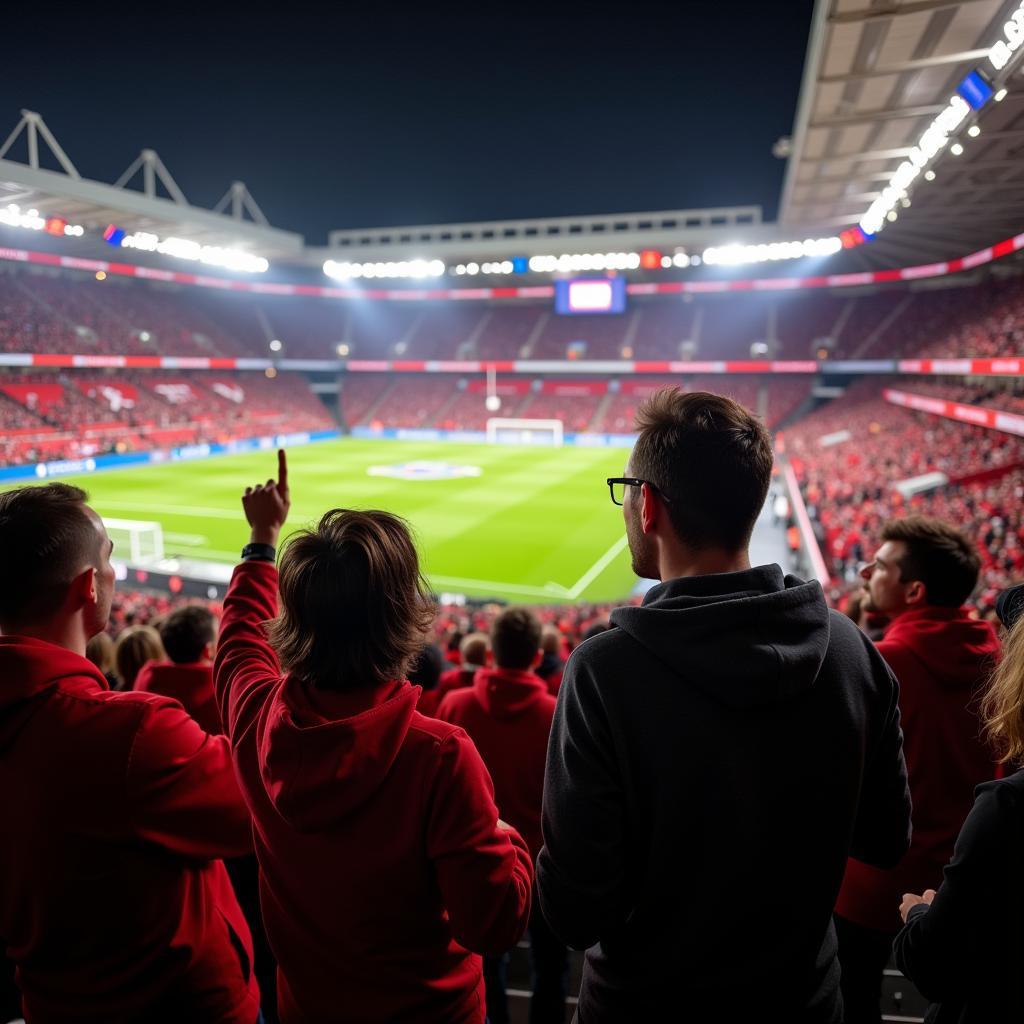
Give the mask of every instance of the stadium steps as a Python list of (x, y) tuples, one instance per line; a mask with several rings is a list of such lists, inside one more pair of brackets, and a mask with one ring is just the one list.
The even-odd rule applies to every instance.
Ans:
[(452, 407), (459, 401), (463, 394), (458, 388), (454, 388), (452, 393), (437, 410), (432, 417), (432, 425), (440, 428)]
[(608, 391), (601, 399), (596, 409), (588, 428), (591, 432), (598, 433), (602, 431), (605, 417), (610, 406), (618, 395)]
[(512, 354), (512, 358), (519, 358), (528, 359), (532, 357), (534, 348), (544, 331), (550, 319), (550, 313), (546, 312), (542, 312), (539, 316), (526, 341), (523, 345), (520, 352)]
[(401, 380), (401, 375), (394, 375), (393, 379), (377, 398), (366, 410), (361, 417), (360, 424), (364, 425), (371, 423), (376, 412), (381, 405), (385, 402)]
[(493, 310), (486, 310), (471, 332), (467, 336), (456, 348), (455, 359), (476, 359), (479, 341), (493, 316)]
[(851, 298), (844, 303), (838, 315), (829, 332), (829, 337), (832, 342), (832, 352), (835, 353), (839, 350), (842, 333), (854, 310), (856, 303), (856, 298)]
[(909, 292), (876, 326), (853, 352), (849, 358), (854, 359), (865, 358), (880, 337), (897, 321), (913, 302), (916, 296), (914, 292)]

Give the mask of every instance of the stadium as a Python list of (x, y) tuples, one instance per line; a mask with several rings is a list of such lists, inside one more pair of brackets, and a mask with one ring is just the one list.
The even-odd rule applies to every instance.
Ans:
[[(981, 571), (967, 603), (972, 619), (998, 624), (998, 596), (1024, 577), (1024, 292), (1024, 4), (999, 0), (815, 0), (791, 132), (776, 144), (785, 168), (774, 221), (757, 204), (325, 230), (326, 245), (269, 222), (253, 193), (237, 180), (210, 209), (191, 203), (156, 150), (146, 148), (113, 182), (85, 178), (44, 111), (0, 109), (0, 493), (57, 480), (84, 488), (111, 538), (117, 583), (107, 632), (113, 637), (197, 603), (220, 614), (247, 532), (238, 501), (245, 487), (272, 474), (276, 449), (286, 449), (294, 498), (287, 529), (313, 525), (328, 508), (385, 509), (409, 521), (437, 610), (430, 638), (456, 668), (465, 635), (490, 631), (504, 606), (527, 605), (556, 640), (559, 663), (619, 605), (638, 605), (656, 581), (640, 578), (606, 480), (626, 473), (641, 405), (664, 387), (729, 396), (770, 430), (776, 460), (767, 501), (754, 527), (750, 559), (819, 583), (830, 608), (858, 617), (863, 565), (873, 560), (886, 522), (913, 514), (936, 517), (964, 532), (977, 549)], [(882, 1020), (922, 1021), (930, 1001), (890, 962), (882, 981)], [(521, 942), (508, 968), (513, 1021), (527, 1021), (531, 967)], [(583, 958), (573, 953), (565, 1020), (573, 1020)], [(123, 126), (144, 145), (146, 124)], [(734, 1020), (724, 991), (719, 1020)]]

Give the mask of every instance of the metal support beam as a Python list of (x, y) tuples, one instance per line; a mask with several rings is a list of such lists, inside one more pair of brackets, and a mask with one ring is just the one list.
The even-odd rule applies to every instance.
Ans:
[(23, 109), (21, 119), (0, 148), (0, 160), (4, 157), (21, 133), (25, 130), (28, 147), (28, 166), (34, 170), (39, 170), (39, 152), (38, 139), (40, 135), (63, 170), (71, 179), (80, 180), (79, 173), (39, 114), (33, 111)]
[(961, 7), (980, 2), (987, 2), (987, 0), (909, 0), (903, 4), (892, 3), (888, 5), (834, 13), (828, 18), (831, 24), (861, 23), (922, 13), (953, 7)]
[(818, 80), (818, 84), (831, 84), (863, 81), (871, 78), (904, 73), (951, 65), (960, 65), (982, 60), (988, 55), (988, 49), (975, 49), (902, 61), (887, 66), (847, 73), (821, 76)]
[(811, 123), (809, 128), (824, 128), (863, 123), (935, 116), (945, 109), (946, 104), (928, 104), (910, 107), (891, 109), (884, 108), (863, 111), (850, 114), (829, 115)]

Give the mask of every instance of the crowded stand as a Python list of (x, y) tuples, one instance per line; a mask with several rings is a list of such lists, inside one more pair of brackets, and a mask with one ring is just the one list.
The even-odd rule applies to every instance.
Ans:
[(1021, 568), (1018, 528), (1024, 443), (1015, 435), (908, 410), (886, 402), (879, 394), (882, 385), (875, 379), (863, 379), (844, 394), (784, 431), (784, 448), (793, 467), (823, 551), (835, 576), (849, 589), (856, 588), (859, 565), (867, 559), (882, 523), (896, 515), (918, 512), (948, 520), (978, 539), (984, 558), (982, 581), (975, 600), (982, 613), (993, 613), (995, 595)]
[(98, 377), (90, 373), (11, 374), (0, 385), (0, 461), (7, 465), (50, 459), (63, 459), (113, 452), (142, 451), (179, 444), (219, 442), (267, 434), (335, 429), (336, 423), (302, 377), (290, 376), (269, 380), (262, 376), (226, 373), (174, 377), (133, 371), (119, 371)]

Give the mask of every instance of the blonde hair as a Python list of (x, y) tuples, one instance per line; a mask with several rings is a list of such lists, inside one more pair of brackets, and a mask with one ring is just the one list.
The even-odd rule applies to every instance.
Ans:
[(118, 639), (115, 652), (119, 689), (126, 690), (133, 689), (137, 675), (145, 663), (150, 660), (163, 660), (165, 654), (159, 634), (156, 629), (148, 625), (131, 626), (123, 632)]
[(991, 679), (981, 707), (986, 733), (1000, 754), (1000, 762), (1024, 763), (1024, 617), (1020, 617), (1005, 637), (1000, 661)]

